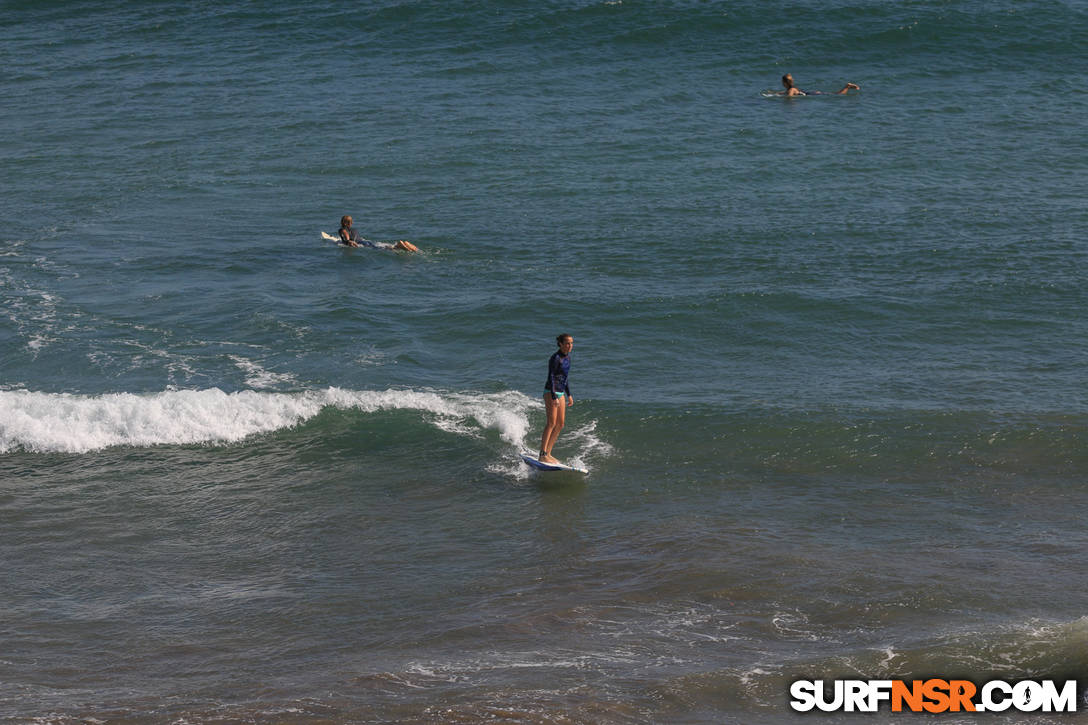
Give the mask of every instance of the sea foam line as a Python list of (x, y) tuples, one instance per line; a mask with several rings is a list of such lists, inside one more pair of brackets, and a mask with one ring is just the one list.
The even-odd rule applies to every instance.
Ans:
[(386, 410), (415, 410), (428, 414), (429, 421), (443, 430), (477, 436), (480, 429), (494, 429), (511, 445), (520, 446), (529, 428), (528, 412), (534, 401), (516, 390), (489, 394), (473, 394), (405, 390), (359, 391), (336, 388), (290, 393), (247, 391), (230, 393), (214, 388), (202, 390), (184, 390), (145, 394), (117, 393), (91, 396), (23, 391), (0, 391), (0, 454), (12, 451), (84, 453), (109, 447), (233, 443), (254, 435), (295, 427), (320, 413), (324, 408), (353, 409), (368, 413)]

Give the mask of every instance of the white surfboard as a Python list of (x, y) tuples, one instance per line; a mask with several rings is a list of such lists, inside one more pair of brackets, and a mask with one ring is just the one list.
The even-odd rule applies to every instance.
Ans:
[(571, 466), (559, 463), (546, 463), (542, 462), (537, 458), (524, 453), (520, 456), (526, 463), (537, 470), (554, 472), (561, 471), (574, 472), (584, 474), (589, 474), (587, 469)]
[[(360, 238), (360, 247), (384, 249), (402, 251), (394, 244), (380, 241), (376, 242)], [(350, 247), (350, 245), (345, 244), (340, 238), (322, 231), (321, 236), (323, 240), (334, 242), (341, 246)], [(419, 248), (412, 244), (409, 248), (402, 250), (404, 251), (419, 252)], [(412, 243), (405, 242), (407, 245)]]

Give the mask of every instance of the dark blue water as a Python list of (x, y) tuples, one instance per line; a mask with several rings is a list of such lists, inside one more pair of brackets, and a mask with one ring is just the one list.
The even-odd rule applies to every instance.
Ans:
[[(622, 2), (282, 4), (6, 3), (0, 18), (5, 101), (0, 111), (0, 413), (0, 719), (12, 722), (777, 722), (787, 717), (788, 684), (796, 678), (1088, 678), (1083, 489), (1088, 412), (1083, 383), (1088, 161), (1082, 136), (1088, 97), (1077, 83), (1088, 13), (1079, 2)], [(545, 364), (561, 331), (573, 334), (572, 407), (555, 454), (591, 470), (587, 477), (531, 474), (516, 454), (539, 446)], [(341, 248), (323, 239), (346, 213), (372, 241), (412, 240), (422, 253)], [(807, 90), (835, 91), (851, 80), (861, 92), (788, 99), (771, 95), (787, 71)]]

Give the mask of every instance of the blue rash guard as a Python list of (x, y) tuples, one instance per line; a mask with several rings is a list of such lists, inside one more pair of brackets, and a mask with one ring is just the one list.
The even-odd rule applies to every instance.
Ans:
[(361, 237), (358, 232), (354, 227), (348, 228), (341, 227), (340, 232), (340, 237), (343, 242), (345, 234), (349, 240), (365, 247), (377, 248), (377, 245)]
[(548, 376), (545, 386), (545, 391), (551, 393), (553, 400), (557, 400), (559, 396), (565, 394), (572, 397), (568, 381), (570, 365), (570, 355), (564, 356), (558, 351), (551, 356), (548, 365)]

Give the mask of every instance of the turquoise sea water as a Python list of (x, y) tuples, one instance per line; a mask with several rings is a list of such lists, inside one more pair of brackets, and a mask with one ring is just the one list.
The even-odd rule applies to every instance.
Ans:
[[(5, 103), (0, 104), (0, 690), (0, 722), (425, 722), (748, 723), (789, 721), (788, 684), (797, 678), (1088, 678), (1088, 537), (1085, 285), (1088, 94), (1075, 77), (1087, 60), (1088, 9), (1080, 2), (459, 2), (277, 3), (3, 3), (0, 21)], [(589, 468), (588, 477), (531, 474), (516, 454), (539, 446), (545, 366), (560, 331), (573, 334), (572, 407), (555, 454)], [(344, 213), (371, 240), (411, 239), (422, 254), (340, 248), (322, 240)], [(801, 88), (833, 91), (852, 80), (860, 94), (792, 99), (765, 96), (790, 71)]]

